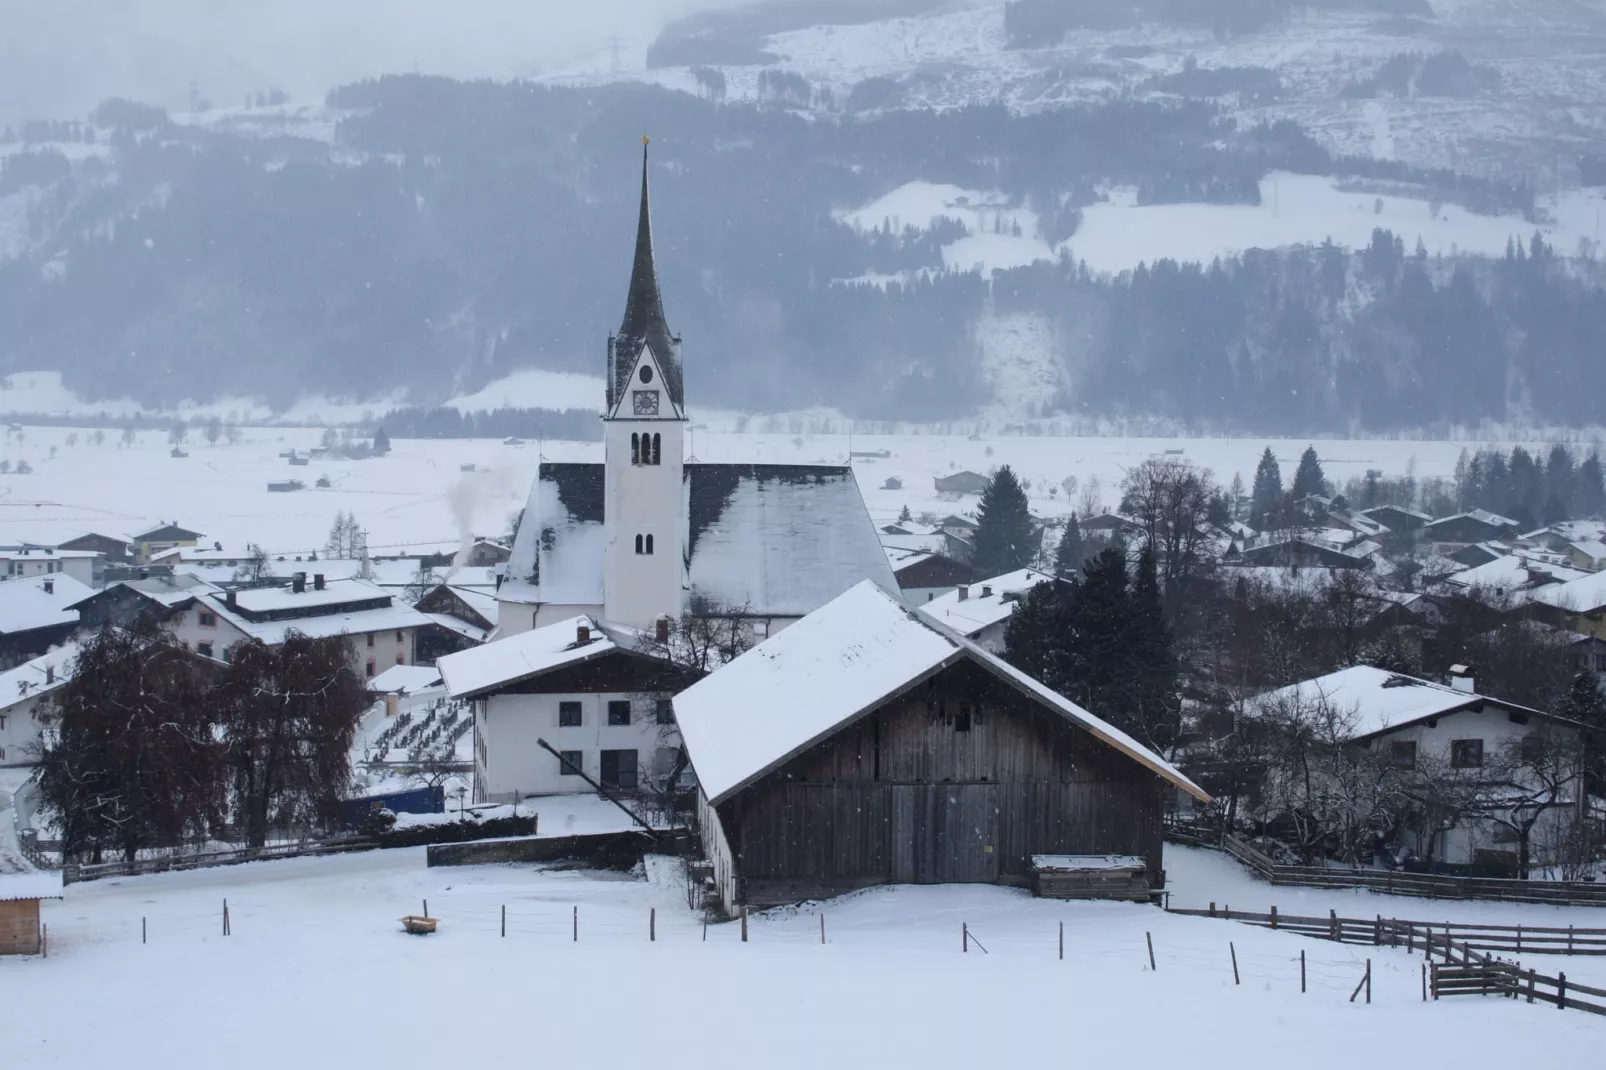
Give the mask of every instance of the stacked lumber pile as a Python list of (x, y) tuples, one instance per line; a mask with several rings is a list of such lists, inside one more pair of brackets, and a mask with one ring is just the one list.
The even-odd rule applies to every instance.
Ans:
[(1144, 858), (1133, 856), (1057, 855), (1034, 855), (1032, 877), (1034, 894), (1040, 897), (1060, 899), (1092, 899), (1138, 901), (1147, 902), (1151, 896)]

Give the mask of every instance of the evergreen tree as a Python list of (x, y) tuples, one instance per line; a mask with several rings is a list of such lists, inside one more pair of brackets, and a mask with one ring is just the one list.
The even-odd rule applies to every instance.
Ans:
[(1027, 497), (1010, 467), (1006, 464), (996, 472), (984, 490), (978, 510), (973, 565), (987, 575), (992, 576), (1017, 570), (1030, 565), (1037, 556), (1036, 525), (1030, 515)]
[(373, 438), (373, 452), (377, 455), (385, 455), (389, 453), (391, 449), (391, 443), (389, 437), (382, 426), (375, 431)]
[(902, 508), (897, 518), (897, 522), (901, 524), (912, 521), (912, 514), (906, 503)]
[(1308, 446), (1301, 457), (1290, 492), (1291, 497), (1296, 501), (1311, 495), (1326, 496), (1328, 487), (1318, 456), (1313, 446)]
[(1073, 579), (1080, 571), (1086, 557), (1086, 546), (1076, 514), (1072, 512), (1068, 518), (1064, 532), (1056, 549), (1055, 573), (1063, 579)]
[(1055, 690), (1065, 693), (1068, 681), (1064, 668), (1064, 618), (1066, 607), (1075, 598), (1079, 577), (1073, 575), (1066, 582), (1038, 584), (1032, 587), (1008, 619), (1005, 635), (1005, 658), (1013, 665)]
[(1280, 468), (1274, 455), (1269, 446), (1264, 451), (1257, 468), (1251, 492), (1250, 525), (1262, 530), (1275, 524), (1281, 508), (1283, 492)]
[(1124, 647), (1131, 664), (1129, 676), (1129, 696), (1114, 722), (1156, 750), (1168, 749), (1176, 740), (1180, 726), (1180, 708), (1177, 701), (1177, 666), (1172, 650), (1172, 642), (1162, 603), (1155, 556), (1151, 548), (1145, 547), (1138, 560), (1127, 605), (1127, 640)]
[(1593, 451), (1578, 467), (1575, 485), (1575, 495), (1572, 505), (1576, 516), (1585, 517), (1600, 516), (1606, 509), (1606, 480), (1603, 476), (1603, 467), (1598, 451)]
[(1061, 679), (1057, 689), (1086, 709), (1121, 726), (1126, 719), (1125, 692), (1130, 670), (1129, 651), (1128, 561), (1125, 551), (1111, 546), (1086, 562), (1082, 577), (1061, 618), (1060, 654), (1049, 658), (1050, 669)]

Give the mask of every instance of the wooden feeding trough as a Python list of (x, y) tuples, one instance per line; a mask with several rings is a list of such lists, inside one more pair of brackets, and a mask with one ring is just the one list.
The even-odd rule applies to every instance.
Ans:
[(1145, 859), (1132, 856), (1058, 855), (1034, 855), (1032, 872), (1034, 893), (1043, 898), (1147, 901), (1150, 897), (1150, 887), (1147, 877)]
[(418, 915), (407, 915), (400, 919), (405, 932), (414, 935), (426, 935), (436, 932), (439, 919)]

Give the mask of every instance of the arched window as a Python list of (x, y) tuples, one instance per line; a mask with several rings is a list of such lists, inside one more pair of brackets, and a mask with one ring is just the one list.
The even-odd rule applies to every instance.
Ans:
[(651, 555), (654, 553), (654, 536), (648, 533), (645, 537), (646, 554)]
[(635, 537), (635, 553), (639, 555), (644, 552), (644, 536), (638, 533)]
[(632, 459), (631, 463), (634, 465), (641, 463), (641, 440), (642, 436), (638, 433), (632, 433), (631, 439)]
[(652, 434), (651, 451), (651, 464), (656, 465), (661, 464), (661, 435), (657, 433)]

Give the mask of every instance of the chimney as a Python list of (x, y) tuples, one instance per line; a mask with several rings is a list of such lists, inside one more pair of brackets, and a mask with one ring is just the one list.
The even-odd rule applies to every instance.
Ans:
[(238, 608), (237, 601), (237, 590), (231, 589), (225, 593), (225, 605), (231, 610), (235, 610)]
[(990, 585), (982, 585), (981, 596), (984, 598), (988, 598), (992, 597), (993, 590)]
[(968, 600), (969, 594), (969, 585), (960, 584), (957, 588), (958, 601), (962, 602)]
[(45, 594), (54, 594), (54, 580), (46, 578), (43, 583), (43, 589)]
[(1474, 671), (1470, 666), (1463, 664), (1456, 664), (1451, 666), (1449, 671), (1451, 688), (1457, 691), (1470, 694), (1475, 692), (1475, 676)]
[(53, 684), (55, 679), (55, 667), (47, 664), (45, 673), (47, 684)]
[(670, 620), (668, 616), (659, 616), (655, 622), (655, 635), (657, 642), (667, 644), (669, 640), (670, 630)]
[(589, 625), (583, 623), (577, 626), (576, 639), (577, 645), (583, 645), (587, 644), (591, 641), (591, 637)]
[(314, 590), (321, 591), (325, 590), (325, 574), (314, 574)]
[(293, 593), (300, 594), (305, 592), (307, 574), (304, 572), (296, 572), (292, 578), (292, 589)]

